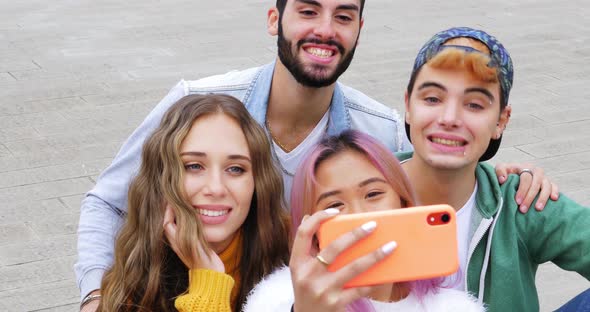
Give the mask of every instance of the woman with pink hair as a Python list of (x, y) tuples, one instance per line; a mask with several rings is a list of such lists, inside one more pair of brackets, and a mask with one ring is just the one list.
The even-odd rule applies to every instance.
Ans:
[(319, 252), (315, 235), (321, 223), (337, 214), (364, 212), (417, 206), (408, 180), (396, 158), (384, 146), (368, 135), (355, 131), (345, 131), (338, 136), (325, 138), (300, 165), (294, 178), (291, 196), (291, 209), (294, 237), (289, 267), (281, 268), (266, 278), (254, 288), (247, 301), (244, 311), (340, 311), (485, 311), (484, 307), (476, 302), (474, 298), (461, 291), (441, 287), (442, 278), (350, 288), (343, 288), (347, 282), (394, 251), (397, 245), (394, 241), (334, 272), (328, 271), (327, 266), (336, 256), (373, 231), (376, 226), (376, 222), (369, 222), (341, 237)]

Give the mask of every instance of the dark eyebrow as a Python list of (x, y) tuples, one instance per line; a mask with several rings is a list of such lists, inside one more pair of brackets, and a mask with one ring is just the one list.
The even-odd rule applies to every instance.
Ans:
[(317, 2), (319, 1), (311, 0), (296, 0), (296, 2), (299, 2), (314, 6), (321, 7), (321, 3)]
[(338, 190), (334, 190), (336, 191), (331, 191), (323, 193), (319, 196), (316, 202), (316, 205), (319, 204), (320, 201), (328, 197), (339, 194), (342, 192)]
[(377, 177), (373, 177), (359, 183), (359, 187), (362, 187), (367, 185), (373, 183), (377, 182), (388, 183), (388, 182), (381, 178)]
[[(471, 88), (467, 88), (464, 93), (465, 94), (469, 93), (474, 92), (482, 93), (483, 94), (490, 99), (491, 102), (493, 102), (495, 98), (491, 92), (484, 88), (475, 87)], [(430, 87), (434, 87), (440, 89), (444, 91), (448, 90), (442, 85), (438, 83), (434, 82), (425, 82), (419, 86), (417, 90), (421, 90)]]
[(440, 89), (444, 91), (447, 91), (447, 89), (442, 85), (438, 83), (434, 82), (423, 82), (418, 88), (418, 90), (421, 90), (430, 87), (434, 87)]
[(356, 11), (356, 12), (360, 11), (359, 6), (358, 6), (355, 4), (344, 4), (337, 6), (337, 10), (345, 10)]
[[(358, 5), (354, 4), (341, 4), (343, 5), (338, 5), (336, 9), (339, 10), (345, 10), (360, 11), (360, 9)], [(296, 2), (299, 2), (314, 6), (321, 7), (322, 7), (321, 3), (315, 0), (296, 0)]]
[[(182, 152), (181, 151), (180, 156), (189, 156), (206, 157), (207, 155), (206, 153), (202, 152), (193, 151), (190, 151), (186, 152)], [(240, 159), (245, 160), (249, 162), (251, 162), (251, 159), (248, 157), (244, 155), (237, 154), (233, 154), (228, 156), (229, 159)]]
[[(388, 182), (383, 179), (378, 177), (374, 177), (363, 181), (358, 184), (359, 187), (362, 187), (372, 183), (379, 182), (386, 183)], [(317, 201), (316, 202), (316, 206), (322, 200), (328, 197), (339, 194), (342, 192), (338, 190), (333, 190), (335, 191), (331, 191), (323, 193), (319, 196)]]
[(467, 94), (467, 93), (476, 92), (481, 93), (488, 97), (492, 103), (493, 102), (494, 102), (495, 97), (493, 95), (490, 91), (484, 88), (474, 87), (475, 88), (470, 88), (466, 89), (464, 93)]

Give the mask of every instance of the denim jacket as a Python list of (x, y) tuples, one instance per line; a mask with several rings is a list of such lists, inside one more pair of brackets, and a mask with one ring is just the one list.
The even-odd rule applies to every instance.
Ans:
[[(109, 167), (103, 171), (93, 189), (87, 193), (82, 203), (78, 232), (78, 258), (75, 269), (82, 298), (92, 290), (100, 288), (103, 273), (112, 265), (114, 257), (114, 243), (117, 233), (124, 221), (127, 209), (127, 193), (130, 183), (140, 166), (142, 146), (145, 140), (157, 127), (168, 108), (185, 95), (191, 94), (222, 93), (233, 96), (242, 101), (255, 120), (264, 128), (268, 101), (275, 62), (263, 66), (240, 71), (234, 71), (193, 81), (179, 81), (150, 113), (142, 123), (131, 135), (124, 144)], [(337, 82), (330, 107), (327, 135), (335, 135), (347, 129), (356, 129), (372, 135), (394, 152), (410, 150), (411, 146), (406, 137), (403, 125), (397, 112), (355, 90)]]

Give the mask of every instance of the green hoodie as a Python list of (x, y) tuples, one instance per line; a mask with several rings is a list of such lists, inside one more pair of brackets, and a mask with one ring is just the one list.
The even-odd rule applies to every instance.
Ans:
[[(499, 185), (494, 168), (487, 164), (481, 162), (476, 169), (478, 188), (476, 199), (477, 204), (472, 216), (470, 232), (471, 240), (469, 245), (467, 273), (465, 277), (468, 291), (476, 296), (486, 304), (488, 311), (540, 311), (535, 281), (535, 275), (539, 264), (551, 261), (563, 269), (577, 272), (590, 281), (590, 208), (583, 207), (561, 193), (557, 201), (548, 201), (543, 211), (531, 211), (524, 215), (519, 212), (515, 197), (519, 182), (519, 175), (510, 175), (504, 184)], [(413, 153), (402, 153), (397, 155), (400, 160), (410, 159)]]

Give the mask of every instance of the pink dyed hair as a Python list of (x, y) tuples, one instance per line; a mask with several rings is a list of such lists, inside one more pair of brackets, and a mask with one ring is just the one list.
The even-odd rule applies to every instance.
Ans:
[[(314, 192), (317, 181), (315, 176), (318, 166), (325, 160), (347, 151), (354, 151), (365, 155), (400, 197), (402, 207), (410, 207), (418, 205), (408, 179), (396, 157), (383, 145), (369, 135), (353, 130), (347, 130), (336, 136), (328, 137), (322, 140), (303, 161), (300, 165), (294, 177), (291, 193), (291, 209), (293, 237), (305, 214), (310, 215), (315, 204), (313, 200), (315, 196)], [(436, 278), (425, 280), (413, 281), (409, 282), (410, 288), (419, 298), (423, 298), (426, 294), (439, 288), (443, 280), (442, 278)], [(347, 311), (375, 311), (368, 300), (362, 299), (352, 303), (347, 307)]]

